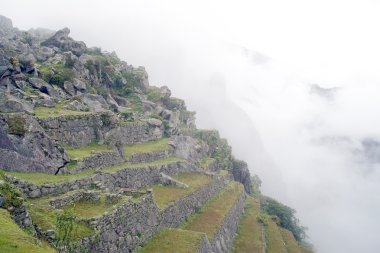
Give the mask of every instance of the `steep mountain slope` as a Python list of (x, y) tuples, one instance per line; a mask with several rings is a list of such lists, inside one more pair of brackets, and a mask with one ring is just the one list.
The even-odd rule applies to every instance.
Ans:
[[(0, 207), (8, 210), (17, 225), (36, 238), (36, 247), (47, 244), (63, 252), (231, 252), (239, 222), (241, 227), (235, 245), (238, 253), (241, 242), (252, 236), (257, 243), (251, 247), (246, 245), (244, 250), (251, 252), (259, 248), (272, 252), (272, 241), (280, 241), (285, 252), (291, 251), (299, 246), (290, 233), (278, 228), (277, 224), (282, 224), (277, 216), (268, 216), (258, 208), (259, 194), (259, 178), (250, 176), (247, 164), (234, 158), (230, 146), (215, 130), (198, 130), (195, 125), (195, 113), (187, 110), (184, 101), (173, 97), (167, 87), (158, 88), (149, 84), (148, 75), (143, 67), (134, 67), (121, 60), (113, 53), (103, 52), (98, 48), (87, 48), (85, 44), (70, 38), (68, 27), (54, 33), (44, 30), (20, 31), (12, 26), (12, 21), (0, 15), (0, 167), (2, 171), (0, 183)], [(13, 247), (17, 240), (0, 241), (0, 248)], [(254, 234), (250, 235), (250, 226), (261, 226)], [(248, 213), (241, 219), (245, 205)], [(256, 200), (247, 196), (256, 194)], [(0, 232), (5, 231), (6, 227), (0, 227)]]

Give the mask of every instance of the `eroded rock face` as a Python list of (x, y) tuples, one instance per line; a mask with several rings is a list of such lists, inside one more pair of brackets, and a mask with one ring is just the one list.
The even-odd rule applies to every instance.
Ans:
[(24, 171), (35, 172), (56, 173), (57, 169), (63, 166), (68, 159), (64, 151), (56, 146), (35, 119), (26, 115), (18, 115), (14, 116), (2, 115), (0, 117), (0, 167), (5, 170), (12, 171)]
[(173, 136), (169, 144), (173, 147), (174, 147), (174, 151), (175, 155), (184, 159), (189, 160), (195, 162), (200, 160), (206, 155), (208, 150), (208, 146), (203, 142), (199, 140), (193, 138), (189, 136)]
[(241, 182), (244, 186), (244, 188), (247, 193), (251, 193), (252, 191), (252, 184), (250, 176), (250, 174), (247, 163), (246, 162), (234, 159), (232, 163), (232, 166), (233, 170), (232, 170), (235, 181)]
[(74, 40), (68, 36), (70, 32), (69, 28), (65, 28), (63, 29), (58, 31), (51, 37), (45, 41), (40, 44), (43, 46), (52, 47), (56, 47), (62, 50), (63, 51), (70, 51), (75, 55), (79, 57), (80, 56), (86, 51), (86, 46), (84, 42), (79, 42)]

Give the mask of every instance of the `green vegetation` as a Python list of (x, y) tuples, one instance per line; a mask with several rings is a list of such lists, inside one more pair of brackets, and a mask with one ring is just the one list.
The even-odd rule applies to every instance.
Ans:
[(191, 216), (188, 221), (184, 224), (182, 228), (189, 230), (206, 233), (209, 239), (212, 240), (216, 232), (217, 232), (224, 220), (225, 216), (236, 202), (244, 189), (240, 183), (234, 182), (230, 182), (223, 191), (214, 198), (200, 210), (200, 212), (196, 214)]
[(65, 81), (71, 81), (73, 78), (74, 74), (71, 68), (68, 67), (63, 64), (52, 64), (50, 65), (43, 65), (39, 67), (39, 71), (41, 72), (43, 80), (53, 85), (57, 85), (61, 87), (63, 87)]
[(261, 224), (257, 221), (257, 217), (260, 211), (260, 207), (258, 201), (251, 197), (247, 197), (245, 204), (245, 211), (243, 215), (240, 220), (237, 232), (237, 236), (234, 242), (233, 247), (233, 251), (231, 252), (238, 253), (258, 253), (262, 252), (263, 245), (261, 235)]
[(70, 252), (72, 247), (73, 242), (73, 233), (75, 225), (75, 220), (76, 218), (73, 213), (69, 210), (64, 210), (64, 212), (62, 213), (57, 213), (56, 218), (56, 233), (55, 242), (58, 247), (62, 246)]
[(213, 158), (209, 157), (206, 157), (202, 158), (199, 162), (199, 167), (200, 167), (204, 169), (208, 169), (208, 167), (216, 160)]
[(282, 227), (292, 232), (296, 240), (300, 242), (304, 240), (306, 236), (305, 232), (306, 228), (299, 225), (299, 220), (295, 216), (295, 210), (271, 198), (262, 196), (261, 201), (261, 207), (264, 212), (274, 216), (278, 217), (280, 221), (279, 224)]
[(56, 253), (56, 250), (50, 247), (47, 243), (42, 241), (41, 247), (37, 245), (37, 239), (29, 235), (17, 226), (12, 219), (8, 212), (4, 209), (0, 209), (0, 252), (5, 253), (26, 253), (24, 252), (33, 253)]
[(193, 253), (198, 252), (202, 241), (205, 235), (204, 233), (195, 232), (186, 230), (178, 229), (174, 229), (164, 228), (159, 231), (142, 249), (137, 252), (142, 253)]
[(169, 143), (169, 139), (167, 138), (161, 138), (161, 139), (153, 141), (151, 141), (139, 144), (135, 144), (125, 145), (125, 154), (126, 158), (127, 158), (135, 154), (142, 153), (146, 153), (159, 151), (168, 150), (170, 147), (168, 143)]
[[(43, 173), (29, 172), (14, 172), (8, 171), (3, 173), (11, 175), (19, 179), (38, 185), (53, 183), (58, 183), (73, 180), (79, 179), (84, 177), (93, 175), (97, 170), (95, 169), (88, 169), (76, 174), (62, 174), (56, 175)], [(120, 164), (113, 166), (107, 167), (102, 169), (103, 172), (107, 172), (112, 173), (123, 169), (138, 168), (143, 168), (149, 166), (163, 165), (175, 162), (182, 161), (181, 159), (174, 157), (167, 157), (169, 158), (162, 159), (147, 163), (140, 163), (136, 164), (126, 163)]]
[(20, 115), (16, 115), (14, 116), (9, 118), (7, 123), (8, 125), (8, 133), (11, 134), (22, 136), (24, 136), (24, 135), (26, 131), (26, 123), (25, 119), (21, 116)]
[(294, 237), (292, 233), (289, 231), (283, 228), (280, 228), (281, 233), (286, 246), (287, 250), (288, 253), (302, 253), (297, 242)]
[(201, 140), (205, 141), (209, 146), (209, 151), (211, 158), (215, 159), (219, 167), (228, 168), (232, 157), (231, 151), (232, 152), (231, 148), (228, 144), (226, 139), (220, 138), (219, 132), (215, 130), (197, 130), (195, 134), (195, 136)]
[(83, 115), (92, 114), (91, 112), (79, 111), (69, 110), (64, 108), (64, 106), (70, 101), (62, 101), (59, 103), (57, 103), (55, 107), (50, 107), (38, 106), (34, 108), (34, 112), (36, 117), (43, 119), (50, 118), (50, 117), (69, 116)]
[(210, 184), (212, 181), (212, 177), (205, 175), (193, 173), (181, 173), (177, 176), (173, 178), (188, 185), (188, 188), (181, 188), (173, 186), (154, 185), (153, 188), (154, 197), (155, 201), (160, 209), (164, 209), (169, 203), (174, 202), (179, 199), (184, 197), (206, 185)]
[(130, 197), (125, 196), (121, 199), (117, 201), (115, 201), (111, 203), (107, 203), (105, 202), (105, 198), (103, 195), (98, 202), (95, 202), (83, 200), (79, 201), (72, 205), (65, 208), (66, 210), (70, 210), (79, 218), (90, 218), (102, 215), (103, 214), (108, 211), (112, 210), (115, 206), (128, 200)]
[[(58, 228), (59, 224), (57, 226), (57, 218), (61, 216), (64, 211), (59, 209), (56, 209), (48, 204), (49, 198), (45, 197), (40, 199), (30, 200), (26, 203), (33, 222), (37, 225), (44, 231), (52, 229), (55, 230)], [(81, 224), (74, 220), (73, 223), (74, 228), (70, 236), (72, 241), (75, 241), (88, 236), (94, 234), (93, 230), (85, 225)]]
[(154, 86), (150, 86), (149, 89), (149, 91), (147, 95), (148, 100), (149, 100), (155, 103), (159, 102), (161, 98), (161, 92), (159, 88)]
[(66, 146), (65, 149), (71, 160), (81, 160), (84, 158), (93, 156), (95, 153), (106, 152), (111, 152), (112, 148), (106, 145), (102, 145), (95, 143), (93, 143), (87, 146), (78, 147)]
[(287, 249), (283, 240), (282, 237), (281, 233), (278, 226), (276, 224), (272, 219), (268, 219), (268, 224), (265, 228), (265, 232), (267, 245), (267, 252), (270, 253), (287, 253)]
[[(3, 205), (5, 208), (14, 207), (19, 207), (23, 202), (23, 198), (22, 200), (20, 192), (9, 183), (8, 182), (4, 182), (4, 183), (0, 185), (0, 195), (4, 197), (5, 201)], [(2, 177), (1, 175), (0, 179), (2, 179)]]

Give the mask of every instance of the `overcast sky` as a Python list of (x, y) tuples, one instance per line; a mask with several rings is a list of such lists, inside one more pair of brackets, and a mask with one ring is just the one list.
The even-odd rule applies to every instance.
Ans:
[(114, 51), (124, 60), (133, 65), (146, 67), (153, 85), (168, 85), (175, 95), (186, 100), (189, 109), (197, 111), (198, 125), (205, 128), (216, 128), (229, 140), (237, 157), (248, 161), (251, 171), (262, 177), (264, 193), (277, 198), (296, 209), (303, 224), (309, 228), (310, 239), (320, 253), (376, 253), (380, 248), (380, 193), (380, 121), (379, 117), (380, 105), (380, 2), (373, 0), (341, 1), (327, 0), (309, 1), (305, 0), (227, 1), (164, 1), (68, 0), (42, 1), (0, 0), (2, 14), (11, 18), (15, 26), (25, 30), (34, 27), (43, 27), (56, 30), (68, 26), (74, 39), (85, 41), (88, 46), (100, 46), (103, 50)]

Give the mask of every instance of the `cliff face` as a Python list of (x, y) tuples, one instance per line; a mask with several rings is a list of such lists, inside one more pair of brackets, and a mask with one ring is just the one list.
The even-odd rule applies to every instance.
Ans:
[[(157, 252), (230, 252), (246, 199), (259, 186), (253, 187), (247, 164), (234, 158), (227, 141), (221, 138), (217, 131), (202, 130), (196, 129), (194, 112), (188, 111), (183, 100), (172, 97), (169, 88), (150, 86), (147, 73), (143, 67), (134, 67), (121, 60), (113, 53), (103, 52), (98, 48), (87, 48), (85, 43), (76, 41), (69, 36), (70, 31), (67, 27), (54, 33), (44, 30), (20, 31), (12, 26), (12, 21), (0, 15), (0, 167), (3, 171), (0, 183), (0, 207), (6, 208), (19, 218), (15, 220), (20, 227), (33, 227), (34, 235), (63, 252), (130, 252), (134, 251)], [(161, 250), (172, 243), (178, 250)], [(182, 233), (183, 237), (173, 242), (171, 236)], [(183, 230), (166, 230), (181, 226)], [(265, 245), (265, 237), (257, 238)], [(264, 231), (266, 226), (259, 224), (260, 230)], [(3, 244), (0, 248), (6, 249), (7, 245)]]

